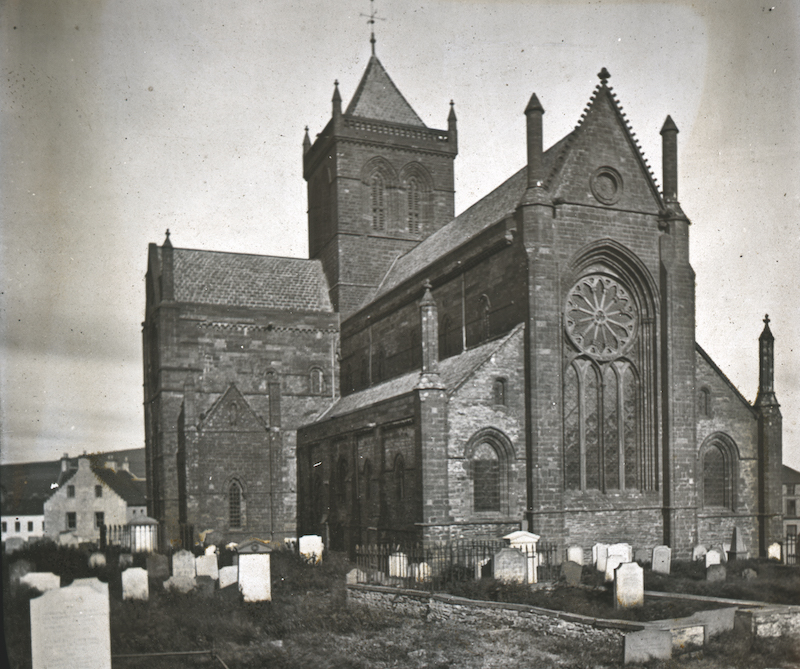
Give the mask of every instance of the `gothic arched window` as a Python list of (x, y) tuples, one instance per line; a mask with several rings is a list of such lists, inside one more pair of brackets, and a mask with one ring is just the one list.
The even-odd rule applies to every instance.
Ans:
[(703, 507), (723, 507), (732, 511), (736, 511), (737, 497), (736, 481), (738, 476), (738, 450), (733, 442), (728, 436), (721, 433), (716, 433), (705, 440), (699, 452), (699, 464), (698, 481), (702, 486), (701, 495)]
[(240, 483), (234, 480), (230, 483), (228, 491), (228, 514), (229, 526), (232, 528), (238, 528), (242, 527), (242, 489)]
[(699, 390), (698, 397), (698, 415), (701, 417), (710, 417), (711, 413), (711, 397), (710, 390), (704, 387)]
[(497, 512), (501, 511), (500, 490), (500, 460), (497, 452), (489, 442), (483, 442), (477, 448), (472, 459), (473, 487), (473, 507), (475, 512)]
[(386, 190), (384, 178), (380, 172), (374, 172), (370, 178), (369, 186), (370, 188), (370, 205), (372, 221), (372, 230), (381, 231), (385, 229), (386, 213)]
[(503, 378), (496, 378), (493, 383), (493, 403), (497, 405), (506, 406), (506, 380)]
[(406, 188), (407, 210), (407, 226), (408, 232), (415, 234), (419, 234), (421, 230), (422, 208), (422, 190), (421, 185), (417, 177), (411, 176), (407, 181)]
[(310, 394), (317, 395), (322, 394), (324, 383), (324, 375), (322, 369), (315, 367), (310, 370), (309, 377)]

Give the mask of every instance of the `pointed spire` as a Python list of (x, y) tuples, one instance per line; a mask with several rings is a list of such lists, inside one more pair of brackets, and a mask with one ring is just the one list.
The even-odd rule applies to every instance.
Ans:
[(164, 240), (163, 247), (173, 248), (170, 239), (170, 230), (166, 228), (165, 238), (165, 242)]
[(454, 100), (453, 102), (452, 98), (449, 104), (450, 106), (450, 110), (448, 116), (448, 122), (450, 122), (455, 123), (457, 119), (456, 116), (454, 109)]
[(342, 121), (342, 100), (338, 86), (339, 82), (335, 79), (334, 86), (334, 93), (332, 99), (332, 110), (333, 126), (334, 132), (338, 132), (340, 129)]
[(311, 147), (311, 143), (309, 135), (309, 127), (305, 125), (305, 132), (303, 142), (303, 153), (305, 154)]
[(527, 186), (528, 190), (535, 189), (543, 191), (544, 174), (543, 157), (543, 124), (542, 120), (544, 109), (535, 93), (533, 93), (525, 109), (527, 132), (526, 138), (527, 144)]
[(765, 316), (763, 320), (764, 324), (764, 328), (760, 337), (760, 339), (766, 339), (775, 341), (773, 336), (769, 327), (770, 319), (767, 313)]
[(759, 388), (755, 404), (757, 406), (770, 406), (778, 404), (774, 390), (774, 337), (769, 326), (770, 320), (768, 315), (765, 315), (764, 321), (764, 327), (759, 339)]
[(660, 132), (662, 139), (662, 170), (663, 196), (666, 203), (671, 204), (678, 204), (678, 151), (677, 140), (678, 128), (668, 114)]
[(458, 148), (457, 118), (454, 109), (454, 103), (452, 99), (450, 102), (450, 110), (448, 116), (448, 143), (452, 146), (454, 151), (457, 152)]
[(544, 110), (537, 96), (534, 91), (531, 97), (525, 110), (526, 115), (532, 111), (540, 111), (543, 115)]

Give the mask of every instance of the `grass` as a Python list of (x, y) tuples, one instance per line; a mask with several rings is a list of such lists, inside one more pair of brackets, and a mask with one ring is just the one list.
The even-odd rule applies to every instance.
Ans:
[[(398, 669), (517, 668), (609, 669), (620, 666), (617, 647), (609, 643), (582, 643), (556, 636), (540, 637), (524, 631), (500, 626), (471, 627), (458, 622), (435, 623), (347, 604), (343, 577), (352, 566), (341, 556), (329, 555), (321, 565), (309, 566), (292, 554), (280, 551), (272, 554), (273, 602), (247, 605), (232, 597), (218, 595), (210, 600), (194, 594), (177, 595), (152, 587), (149, 602), (122, 602), (115, 592), (118, 575), (113, 556), (107, 568), (93, 573), (86, 564), (88, 552), (62, 549), (41, 554), (21, 554), (41, 569), (39, 559), (67, 580), (95, 574), (111, 583), (111, 634), (112, 654), (214, 649), (230, 669), (258, 668), (295, 669), (394, 668)], [(648, 669), (708, 669), (720, 667), (756, 669), (800, 666), (800, 649), (785, 640), (756, 642), (743, 635), (729, 634), (718, 638), (701, 654), (665, 663), (651, 663)], [(12, 597), (4, 597), (4, 619), (10, 667), (24, 669), (30, 668), (29, 591), (22, 590)], [(114, 659), (113, 669), (164, 669), (223, 666), (208, 656), (158, 658)], [(497, 583), (488, 580), (475, 584), (488, 598), (501, 596)], [(695, 572), (676, 570), (675, 580), (685, 579), (700, 588)], [(779, 571), (775, 573), (784, 581), (795, 576)], [(4, 561), (4, 584), (8, 583)]]

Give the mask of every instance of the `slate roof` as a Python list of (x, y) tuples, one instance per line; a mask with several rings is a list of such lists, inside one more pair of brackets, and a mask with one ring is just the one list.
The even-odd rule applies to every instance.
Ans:
[[(438, 367), (440, 378), (447, 391), (448, 395), (452, 395), (470, 375), (524, 327), (520, 324), (505, 335), (440, 361)], [(420, 369), (351, 394), (340, 399), (321, 416), (318, 421), (350, 413), (411, 392), (419, 381)]]
[(782, 476), (781, 478), (782, 484), (800, 484), (800, 472), (792, 468), (782, 464)]
[(209, 304), (263, 308), (292, 311), (309, 311), (332, 312), (327, 283), (320, 261), (303, 259), (175, 248), (173, 252), (174, 264), (174, 297), (176, 301)]
[(142, 506), (146, 505), (146, 482), (143, 480), (135, 480), (133, 476), (128, 472), (119, 470), (115, 471), (105, 467), (93, 467), (92, 470), (96, 477), (106, 484), (124, 500), (130, 506)]
[(345, 114), (376, 120), (422, 127), (426, 126), (394, 84), (377, 57), (373, 55), (370, 60)]
[[(378, 289), (370, 301), (382, 296), (492, 225), (512, 215), (520, 202), (527, 188), (527, 168), (525, 166), (498, 187), (404, 255), (400, 256), (387, 273)], [(562, 147), (569, 140), (569, 134), (542, 154), (545, 173), (549, 172)]]

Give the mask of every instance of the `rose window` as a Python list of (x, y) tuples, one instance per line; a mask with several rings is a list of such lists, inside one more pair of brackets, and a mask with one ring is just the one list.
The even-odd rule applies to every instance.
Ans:
[(569, 292), (565, 312), (567, 333), (570, 339), (580, 351), (600, 360), (610, 360), (624, 353), (635, 337), (637, 322), (637, 312), (635, 304), (629, 293), (616, 281), (610, 277), (598, 275), (589, 275), (578, 281)]

